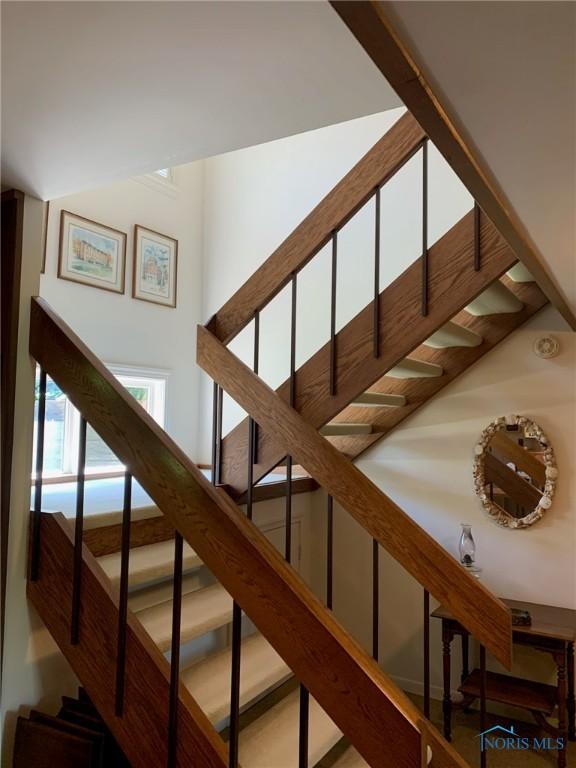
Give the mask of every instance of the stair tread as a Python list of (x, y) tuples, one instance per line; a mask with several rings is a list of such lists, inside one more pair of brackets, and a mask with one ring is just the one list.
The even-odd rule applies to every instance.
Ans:
[(534, 277), (522, 263), (518, 262), (514, 267), (506, 273), (509, 278), (514, 282), (520, 283), (529, 282), (534, 282)]
[[(174, 558), (174, 540), (168, 540), (130, 549), (129, 570), (129, 584), (132, 586), (171, 576), (173, 572)], [(101, 556), (97, 560), (113, 584), (117, 584), (120, 579), (121, 556), (119, 551), (112, 554)], [(189, 545), (185, 541), (183, 552), (183, 567), (185, 571), (200, 567), (203, 563)]]
[[(221, 722), (229, 715), (230, 701), (231, 648), (227, 648), (183, 670), (181, 676), (182, 682), (188, 689), (211, 722), (215, 724)], [(262, 694), (290, 677), (292, 673), (288, 666), (261, 634), (255, 634), (243, 640), (241, 652), (240, 703), (241, 710)]]
[(463, 326), (451, 321), (444, 325), (424, 342), (425, 346), (436, 348), (469, 347), (475, 347), (480, 345), (483, 340), (481, 335)]
[[(181, 643), (186, 643), (194, 638), (225, 625), (231, 621), (233, 601), (228, 592), (219, 584), (187, 592), (182, 598), (181, 635)], [(170, 599), (137, 612), (137, 616), (160, 650), (165, 651), (171, 647), (173, 601)]]
[(523, 307), (523, 303), (517, 298), (515, 294), (499, 281), (495, 281), (475, 299), (464, 308), (468, 313), (477, 316), (484, 316), (496, 314), (502, 314), (515, 313), (521, 311)]
[(386, 376), (394, 378), (419, 378), (438, 377), (443, 375), (443, 369), (440, 365), (407, 357), (387, 372)]
[(406, 403), (406, 399), (403, 395), (374, 392), (367, 391), (358, 397), (350, 404), (351, 406), (366, 407), (403, 407)]
[(331, 422), (320, 429), (320, 434), (324, 436), (351, 435), (362, 435), (371, 434), (373, 431), (373, 426), (369, 423), (336, 422)]
[[(239, 753), (240, 763), (251, 768), (298, 768), (299, 728), (299, 690), (296, 690), (275, 705), (241, 732)], [(316, 701), (310, 696), (309, 727), (309, 759), (308, 764), (312, 767), (341, 739), (342, 733)]]
[(354, 747), (349, 747), (339, 759), (334, 764), (331, 768), (365, 768), (369, 765), (361, 756)]

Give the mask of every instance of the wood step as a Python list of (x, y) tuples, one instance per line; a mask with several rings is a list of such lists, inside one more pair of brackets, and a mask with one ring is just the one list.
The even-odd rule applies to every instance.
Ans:
[[(170, 579), (153, 586), (141, 587), (129, 593), (129, 608), (135, 613), (151, 608), (167, 601), (172, 600), (173, 594), (173, 581)], [(182, 580), (182, 596), (199, 589), (203, 586), (197, 572), (193, 572), (184, 576)]]
[[(189, 592), (182, 597), (181, 638), (182, 644), (225, 625), (231, 622), (233, 601), (227, 591), (219, 583), (211, 586)], [(161, 651), (167, 651), (171, 646), (172, 628), (173, 600), (171, 599), (140, 611), (136, 615)]]
[[(174, 540), (168, 540), (135, 548), (130, 550), (129, 567), (129, 585), (133, 586), (171, 577), (173, 573), (174, 561)], [(118, 585), (120, 578), (120, 571), (121, 563), (120, 552), (116, 552), (96, 559), (114, 585)], [(183, 551), (183, 565), (184, 571), (190, 571), (202, 566), (202, 561), (185, 541)]]
[(507, 275), (512, 281), (517, 283), (534, 282), (534, 278), (525, 266), (519, 261), (515, 266), (506, 273)]
[(500, 281), (496, 281), (491, 285), (464, 309), (470, 314), (474, 316), (484, 316), (498, 314), (507, 314), (520, 312), (523, 308), (523, 303), (505, 286)]
[(393, 378), (405, 379), (422, 378), (430, 378), (441, 377), (443, 374), (443, 369), (440, 365), (410, 358), (407, 357), (387, 372), (386, 376)]
[(334, 422), (333, 422), (326, 425), (320, 429), (320, 434), (324, 436), (351, 436), (372, 434), (373, 430), (373, 426), (368, 423)]
[[(489, 700), (504, 704), (530, 709), (541, 713), (547, 716), (551, 715), (557, 703), (557, 690), (554, 686), (492, 672), (486, 672), (486, 695)], [(475, 669), (465, 680), (458, 689), (462, 694), (479, 698), (481, 689), (481, 669)]]
[(376, 408), (385, 407), (402, 407), (406, 405), (406, 398), (402, 395), (390, 394), (374, 392), (365, 392), (354, 400), (350, 405), (352, 406), (365, 407), (372, 407)]
[[(300, 693), (297, 689), (271, 708), (259, 718), (244, 729), (240, 735), (240, 746), (239, 755), (241, 764), (250, 768), (298, 768), (299, 732), (299, 707)], [(342, 733), (315, 700), (310, 696), (308, 765), (312, 767), (341, 739)]]
[(349, 747), (339, 759), (333, 764), (332, 768), (368, 768), (368, 764), (361, 756), (354, 747)]
[[(229, 716), (230, 702), (231, 647), (182, 670), (181, 679), (204, 712), (213, 724), (221, 723)], [(241, 652), (240, 707), (243, 710), (261, 696), (289, 678), (292, 674), (291, 670), (261, 634), (255, 634), (243, 640)]]
[(101, 749), (92, 739), (54, 728), (49, 725), (19, 717), (17, 720), (14, 749), (13, 768), (56, 768), (99, 768), (101, 757)]
[(425, 341), (424, 345), (434, 348), (473, 347), (479, 346), (483, 341), (482, 336), (456, 323), (450, 321), (443, 326)]

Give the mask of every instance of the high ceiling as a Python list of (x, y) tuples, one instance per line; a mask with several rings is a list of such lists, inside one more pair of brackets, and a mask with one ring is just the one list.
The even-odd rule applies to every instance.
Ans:
[(109, 182), (396, 107), (401, 103), (326, 2), (2, 2), (2, 184), (13, 185), (46, 200)]
[(548, 264), (558, 286), (576, 312), (576, 2), (403, 2), (385, 3), (391, 19), (413, 51), (426, 76), (459, 123), (494, 176)]

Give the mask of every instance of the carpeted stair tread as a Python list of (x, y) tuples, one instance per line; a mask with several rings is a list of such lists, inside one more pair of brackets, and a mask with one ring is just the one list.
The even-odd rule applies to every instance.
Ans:
[[(224, 650), (190, 666), (182, 671), (181, 680), (212, 723), (217, 724), (229, 716), (230, 704), (231, 647)], [(243, 709), (263, 694), (291, 676), (291, 670), (261, 634), (255, 634), (243, 640), (241, 651), (240, 708)]]
[[(239, 756), (241, 765), (248, 768), (298, 768), (300, 691), (296, 690), (272, 707), (259, 718), (241, 731)], [(309, 716), (309, 758), (308, 763), (311, 768), (341, 739), (342, 733), (316, 701), (311, 696)]]

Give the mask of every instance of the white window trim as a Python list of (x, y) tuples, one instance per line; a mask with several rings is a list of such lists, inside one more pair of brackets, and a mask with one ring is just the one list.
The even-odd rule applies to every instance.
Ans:
[[(109, 371), (122, 383), (123, 378), (131, 378), (130, 386), (139, 386), (139, 380), (142, 386), (148, 386), (152, 382), (150, 407), (149, 414), (161, 427), (165, 428), (166, 416), (166, 393), (170, 371), (164, 369), (152, 368), (111, 363), (104, 363)], [(57, 472), (43, 473), (45, 478), (60, 478), (64, 480), (68, 477), (75, 476), (78, 468), (80, 414), (67, 397), (65, 407), (63, 461), (63, 472)], [(86, 469), (86, 476), (116, 472), (123, 472), (124, 466), (115, 464)]]
[(177, 182), (177, 168), (169, 167), (170, 177), (166, 178), (155, 172), (147, 174), (141, 176), (133, 177), (133, 181), (141, 184), (155, 191), (160, 192), (173, 198), (177, 197), (179, 190)]

